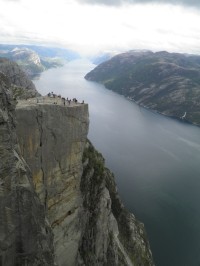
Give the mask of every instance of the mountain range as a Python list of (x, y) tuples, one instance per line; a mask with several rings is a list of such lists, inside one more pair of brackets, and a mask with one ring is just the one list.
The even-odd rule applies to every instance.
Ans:
[(69, 61), (70, 61), (80, 57), (77, 53), (67, 49), (50, 47), (41, 46), (27, 45), (12, 45), (0, 44), (0, 57), (4, 57), (9, 59), (17, 63), (29, 77), (33, 78), (45, 70), (54, 67), (58, 67)]
[(128, 52), (117, 55), (113, 57), (109, 60), (100, 64), (85, 76), (87, 80), (99, 82), (107, 88), (125, 96), (134, 101), (140, 105), (165, 115), (175, 117), (195, 124), (200, 125), (200, 55), (194, 55), (175, 53), (171, 53), (164, 51), (159, 52), (143, 51), (137, 51), (133, 50)]

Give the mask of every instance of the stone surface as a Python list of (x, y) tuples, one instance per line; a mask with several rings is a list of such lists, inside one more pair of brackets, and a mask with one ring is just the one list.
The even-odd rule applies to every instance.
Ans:
[[(61, 98), (40, 97), (23, 100), (18, 100), (15, 119), (15, 103), (8, 89), (13, 88), (13, 79), (0, 73), (0, 266), (7, 266), (40, 266), (50, 265), (69, 266), (81, 266), (139, 265), (144, 266), (153, 264), (152, 256), (143, 226), (124, 207), (119, 198), (115, 184), (114, 177), (104, 165), (104, 159), (94, 148), (87, 138), (89, 124), (88, 105), (71, 102), (64, 105)], [(7, 76), (16, 73), (15, 66), (6, 61)], [(24, 98), (24, 90), (19, 98)]]
[(35, 192), (29, 168), (21, 155), (16, 135), (16, 128), (14, 111), (15, 107), (15, 103), (12, 99), (9, 91), (10, 83), (6, 76), (0, 73), (0, 264), (1, 266), (46, 265), (55, 265), (54, 262), (53, 236), (52, 231), (45, 216), (44, 208)]
[(143, 224), (136, 220), (133, 214), (129, 213), (124, 207), (119, 197), (116, 186), (113, 174), (105, 167), (103, 158), (101, 154), (97, 152), (90, 142), (88, 141), (84, 152), (83, 159), (84, 170), (81, 182), (81, 190), (83, 198), (84, 216), (83, 236), (79, 248), (79, 265), (108, 265), (125, 265), (129, 266), (138, 265), (144, 266), (154, 265), (149, 245)]
[(84, 104), (66, 106), (40, 103), (34, 103), (29, 105), (26, 101), (24, 104), (19, 104), (17, 108), (17, 130), (22, 153), (28, 164), (33, 174), (33, 180), (36, 191), (40, 198), (46, 209), (46, 214), (49, 220), (54, 233), (54, 239), (57, 265), (68, 266), (75, 265), (78, 250), (78, 246), (82, 232), (82, 198), (80, 188), (80, 184), (82, 172), (82, 156), (88, 131), (89, 120), (88, 119), (88, 106)]
[(17, 132), (22, 153), (28, 164), (33, 174), (33, 180), (36, 191), (40, 199), (45, 206), (46, 215), (50, 222), (54, 235), (54, 239), (56, 259), (57, 264), (61, 266), (66, 266), (83, 265), (87, 266), (102, 265), (112, 266), (123, 265), (153, 265), (152, 257), (147, 239), (145, 233), (143, 225), (136, 220), (134, 216), (126, 211), (118, 196), (114, 178), (108, 169), (105, 168), (103, 157), (96, 151), (89, 141), (86, 144), (89, 123), (88, 116), (88, 108), (87, 104), (77, 104), (64, 106), (61, 104), (51, 104), (45, 98), (38, 103), (33, 99), (30, 101), (25, 101), (19, 102), (16, 110), (17, 116)]
[(41, 95), (37, 92), (37, 91), (34, 84), (33, 83), (27, 76), (23, 70), (17, 65), (17, 63), (11, 61), (5, 58), (0, 58), (0, 72), (4, 73), (6, 75), (10, 82), (11, 83), (10, 88), (11, 89), (12, 89), (14, 97), (18, 99), (24, 99), (33, 97)]

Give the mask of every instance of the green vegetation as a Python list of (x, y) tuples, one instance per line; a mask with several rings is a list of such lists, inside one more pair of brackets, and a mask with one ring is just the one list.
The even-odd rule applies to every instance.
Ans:
[(92, 71), (86, 75), (86, 79), (99, 82), (105, 85), (105, 87), (116, 92), (132, 99), (141, 105), (170, 116), (180, 118), (186, 112), (186, 120), (196, 124), (200, 124), (200, 110), (199, 106), (200, 94), (200, 56), (188, 55), (183, 54), (162, 52), (154, 53), (149, 51), (145, 52), (139, 52), (131, 51), (116, 56), (98, 66)]
[(98, 177), (103, 175), (105, 167), (104, 164), (104, 159), (101, 154), (96, 150), (95, 149), (88, 139), (88, 143), (84, 151), (83, 156), (83, 160), (82, 158), (83, 164), (87, 159), (88, 161), (88, 162), (87, 166), (84, 171), (87, 172), (92, 169), (94, 170), (94, 174), (97, 178), (98, 180)]

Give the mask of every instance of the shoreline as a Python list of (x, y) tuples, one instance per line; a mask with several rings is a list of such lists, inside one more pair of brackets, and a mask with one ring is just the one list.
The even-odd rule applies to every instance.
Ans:
[(129, 98), (129, 96), (125, 96), (121, 94), (123, 96), (128, 100), (131, 102), (133, 102), (138, 105), (138, 106), (150, 111), (151, 112), (157, 114), (163, 115), (164, 116), (178, 121), (184, 123), (199, 127), (200, 127), (200, 124), (197, 124), (190, 121), (186, 119), (182, 119), (179, 117), (171, 115), (168, 115), (157, 110), (151, 109), (151, 108), (144, 105), (138, 103), (133, 99)]
[(200, 124), (197, 124), (186, 119), (182, 119), (179, 117), (171, 115), (168, 115), (157, 110), (151, 109), (151, 108), (144, 105), (140, 104), (137, 102), (132, 98), (128, 96), (126, 96), (115, 91), (106, 87), (103, 83), (92, 80), (90, 80), (85, 77), (84, 78), (88, 81), (95, 82), (102, 85), (108, 90), (110, 90), (115, 93), (122, 96), (126, 99), (130, 101), (131, 102), (133, 102), (138, 105), (138, 106), (150, 111), (154, 113), (162, 115), (166, 117), (171, 118), (178, 121), (183, 123), (188, 124), (195, 126), (200, 127)]

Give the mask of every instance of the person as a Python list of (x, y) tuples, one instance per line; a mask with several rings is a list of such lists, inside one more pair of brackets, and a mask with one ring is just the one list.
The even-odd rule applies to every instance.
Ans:
[(84, 104), (84, 100), (83, 99), (82, 104)]

